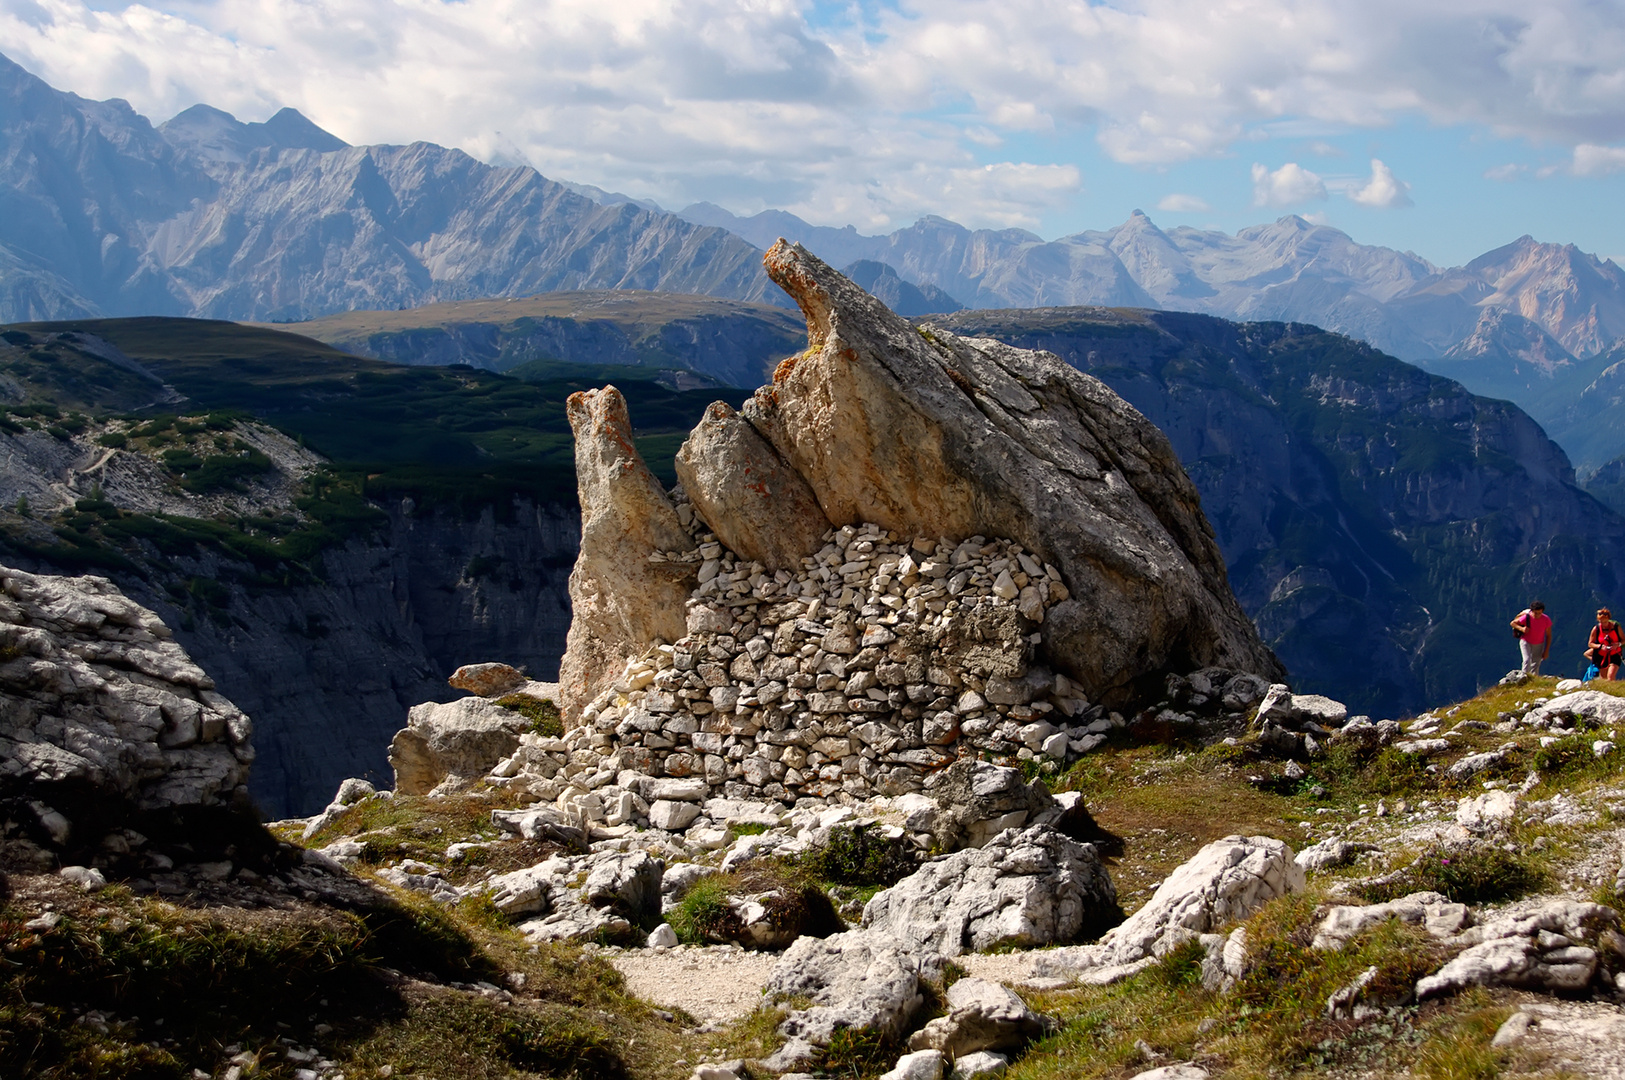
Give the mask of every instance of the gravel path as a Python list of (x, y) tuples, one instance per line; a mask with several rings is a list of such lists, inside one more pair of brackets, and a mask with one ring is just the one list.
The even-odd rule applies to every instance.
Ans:
[(724, 1023), (751, 1013), (761, 1002), (761, 989), (778, 959), (778, 954), (751, 952), (730, 946), (681, 946), (668, 950), (606, 950), (605, 957), (624, 975), (629, 992), (662, 1007), (683, 1009), (702, 1022)]

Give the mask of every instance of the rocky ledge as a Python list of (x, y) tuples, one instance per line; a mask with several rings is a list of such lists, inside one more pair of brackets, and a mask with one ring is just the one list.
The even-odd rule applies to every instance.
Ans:
[(247, 809), (247, 770), (253, 757), (250, 719), (214, 689), (214, 683), (171, 638), (171, 633), (154, 613), (126, 598), (105, 578), (43, 576), (0, 567), (0, 817), (9, 863), (51, 865), (56, 854), (77, 853), (86, 857), (123, 855), (140, 839), (131, 824), (201, 809)]

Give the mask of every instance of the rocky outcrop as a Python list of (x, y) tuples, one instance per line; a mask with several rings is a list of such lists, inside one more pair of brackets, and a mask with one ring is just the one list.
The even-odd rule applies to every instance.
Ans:
[(51, 577), (0, 567), (0, 811), (8, 834), (18, 830), (37, 846), (59, 850), (92, 842), (140, 813), (246, 806), (248, 767), (253, 758), (250, 719), (215, 690), (215, 683), (182, 651), (157, 615), (126, 598), (107, 579)]
[(1586, 990), (1596, 978), (1605, 991), (1613, 989), (1613, 973), (1625, 969), (1625, 935), (1620, 934), (1620, 918), (1615, 909), (1592, 903), (1560, 899), (1549, 901), (1533, 912), (1491, 920), (1464, 932), (1455, 941), (1468, 947), (1435, 973), (1418, 981), (1415, 996), (1424, 1000), (1476, 986), (1507, 986), (1558, 993), (1575, 993)]
[[(738, 412), (714, 407), (679, 454), (684, 496), (714, 543), (677, 534), (678, 512), (635, 456), (623, 405), (612, 389), (572, 399), (584, 519), (582, 551), (571, 584), (577, 606), (563, 669), (567, 714), (576, 721), (622, 663), (682, 634), (670, 624), (691, 558), (700, 562), (686, 630), (715, 635), (715, 644), (761, 637), (750, 667), (796, 647), (777, 636), (792, 619), (818, 624), (823, 654), (846, 657), (901, 640), (892, 663), (952, 649), (954, 642), (909, 640), (895, 628), (905, 618), (958, 633), (972, 673), (1002, 680), (1013, 703), (1031, 703), (1043, 689), (1019, 684), (1042, 663), (1087, 696), (1112, 703), (1179, 671), (1220, 664), (1273, 675), (1281, 671), (1229, 593), (1224, 570), (1193, 487), (1161, 434), (1105, 386), (1044, 354), (917, 331), (804, 250), (781, 244), (767, 258), (769, 273), (799, 301), (808, 319), (809, 349), (781, 364), (773, 380)], [(1011, 546), (986, 585), (1008, 605), (950, 624), (943, 616), (970, 579), (955, 574), (988, 544)], [(903, 547), (867, 597), (851, 587), (876, 569), (870, 557), (881, 542)], [(817, 548), (825, 521), (836, 524), (843, 542), (864, 524), (858, 550)], [(936, 698), (927, 679), (904, 676), (923, 696), (878, 704), (882, 712)], [(799, 729), (825, 709), (782, 693)], [(843, 695), (822, 690), (818, 702), (848, 701), (853, 690), (842, 672)], [(739, 566), (730, 582), (717, 582), (719, 558)], [(752, 709), (738, 694), (716, 713)], [(1002, 655), (975, 656), (990, 639)], [(812, 588), (792, 571), (817, 572)], [(806, 604), (827, 590), (833, 602)], [(755, 606), (772, 596), (778, 609)], [(926, 746), (953, 742), (951, 732)]]
[(582, 515), (581, 552), (569, 580), (572, 620), (560, 673), (562, 706), (573, 719), (619, 670), (628, 655), (637, 655), (653, 643), (674, 641), (684, 634), (683, 605), (693, 587), (692, 568), (684, 563), (650, 562), (651, 552), (689, 549), (691, 541), (664, 489), (644, 464), (632, 442), (632, 430), (624, 399), (614, 387), (571, 395), (566, 408), (576, 442), (577, 479)]
[(698, 514), (713, 528), (722, 544), (744, 561), (761, 563), (769, 571), (799, 569), (801, 558), (817, 548), (830, 525), (807, 482), (780, 458), (751, 424), (724, 402), (715, 402), (680, 449), (675, 460), (677, 476)]
[(1306, 874), (1294, 861), (1292, 849), (1283, 842), (1267, 837), (1236, 836), (1211, 842), (1164, 880), (1148, 902), (1120, 925), (1109, 931), (1098, 944), (1051, 951), (1034, 968), (1042, 975), (1069, 978), (1081, 976), (1088, 982), (1107, 983), (1132, 975), (1175, 948), (1215, 931), (1228, 922), (1246, 918), (1270, 900), (1303, 889)]
[(766, 259), (769, 275), (798, 301), (808, 319), (809, 350), (788, 362), (741, 412), (808, 482), (831, 522), (872, 521), (907, 535), (989, 535), (1012, 539), (1057, 568), (1072, 595), (1047, 618), (1043, 655), (1092, 694), (1110, 700), (1138, 678), (1170, 668), (1185, 671), (1216, 663), (1267, 673), (1280, 670), (1229, 593), (1223, 564), (1194, 489), (1163, 435), (1117, 395), (1052, 356), (942, 333), (922, 334), (806, 251), (781, 242)]
[(524, 715), (479, 697), (467, 697), (448, 703), (425, 703), (413, 707), (408, 714), (408, 726), (396, 734), (389, 747), (389, 759), (395, 773), (395, 789), (402, 795), (425, 795), (448, 779), (471, 781), (482, 777), (519, 747), (519, 735), (532, 726), (532, 721)]
[(1115, 889), (1093, 846), (1075, 842), (1044, 824), (1023, 830), (1007, 829), (980, 849), (962, 851), (931, 862), (891, 888), (876, 895), (865, 908), (861, 926), (914, 951), (932, 951), (950, 957), (1002, 947), (1030, 948), (1073, 941), (1087, 928), (1098, 933), (1121, 919)]
[(1047, 1026), (1043, 1018), (1031, 1010), (1014, 992), (995, 982), (977, 978), (962, 978), (949, 987), (946, 994), (947, 1014), (930, 1021), (910, 1038), (909, 1047), (915, 1051), (936, 1049), (953, 1061), (981, 1051), (1017, 1049), (1043, 1033)]

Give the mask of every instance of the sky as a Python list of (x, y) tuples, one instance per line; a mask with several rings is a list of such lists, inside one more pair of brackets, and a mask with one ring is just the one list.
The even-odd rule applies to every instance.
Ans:
[(672, 209), (707, 200), (744, 215), (776, 207), (816, 223), (884, 233), (932, 213), (975, 227), (1021, 227), (1047, 238), (1118, 225), (1137, 207), (1162, 225), (1236, 230), (1292, 213), (1340, 227), (1359, 241), (1410, 250), (1444, 267), (1526, 235), (1625, 260), (1625, 0), (1112, 0), (854, 0), (228, 0), (129, 4), (108, 0), (0, 0), (0, 51), (56, 87), (95, 99), (122, 97), (156, 123), (200, 101), (256, 122), (289, 105), (352, 144), (430, 140), (496, 163), (528, 162), (547, 176), (646, 198)]

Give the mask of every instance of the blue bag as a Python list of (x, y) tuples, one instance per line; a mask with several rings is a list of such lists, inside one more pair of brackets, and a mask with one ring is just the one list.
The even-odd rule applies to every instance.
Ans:
[(1582, 679), (1582, 681), (1587, 682), (1594, 680), (1599, 676), (1600, 672), (1596, 664), (1588, 661), (1587, 667)]

